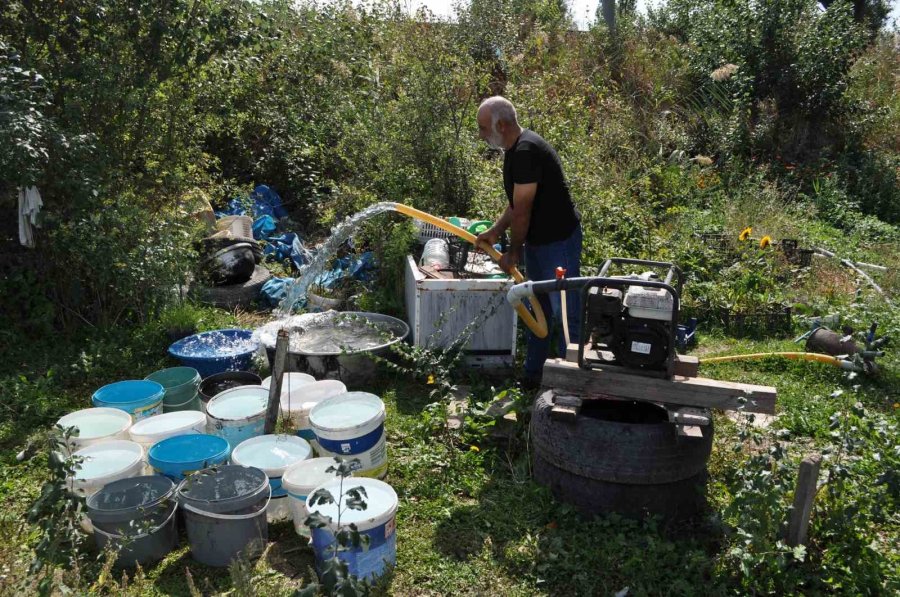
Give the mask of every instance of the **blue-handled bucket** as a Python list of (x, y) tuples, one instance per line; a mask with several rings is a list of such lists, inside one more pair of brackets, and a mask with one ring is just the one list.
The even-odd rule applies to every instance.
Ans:
[(193, 472), (212, 466), (225, 463), (228, 457), (230, 446), (226, 440), (217, 436), (195, 433), (170, 437), (159, 441), (150, 448), (148, 458), (149, 464), (158, 472), (175, 481), (180, 481)]
[(256, 385), (240, 386), (220, 393), (207, 403), (207, 432), (225, 438), (231, 446), (236, 446), (246, 440), (263, 434), (264, 429), (269, 390)]
[(353, 472), (358, 476), (383, 478), (387, 470), (387, 456), (384, 430), (385, 412), (384, 404), (378, 396), (364, 392), (350, 392), (326, 399), (314, 406), (309, 413), (309, 421), (320, 448), (320, 456), (338, 456), (359, 461)]
[[(310, 496), (321, 490), (327, 490), (334, 498), (334, 502), (309, 506), (309, 497), (306, 504), (310, 512), (317, 512), (332, 519), (332, 525), (312, 530), (312, 544), (314, 548), (317, 568), (321, 575), (324, 562), (335, 555), (335, 535), (339, 509), (341, 509), (341, 525), (355, 524), (360, 534), (370, 537), (368, 547), (361, 546), (345, 551), (336, 551), (337, 557), (347, 563), (350, 574), (370, 580), (376, 579), (384, 573), (387, 567), (396, 563), (396, 527), (395, 518), (398, 505), (397, 494), (390, 485), (376, 479), (366, 478), (343, 479), (344, 495), (340, 495), (341, 480), (331, 481), (315, 489)], [(366, 510), (346, 509), (346, 491), (361, 486), (365, 491)]]
[(135, 421), (161, 413), (165, 391), (162, 385), (154, 381), (142, 380), (126, 380), (106, 385), (95, 391), (92, 397), (93, 406), (100, 407), (117, 408), (129, 413)]
[(287, 491), (282, 487), (282, 476), (287, 469), (297, 463), (309, 459), (312, 453), (312, 449), (307, 441), (295, 435), (264, 435), (245, 440), (232, 451), (231, 460), (232, 464), (258, 468), (266, 473), (272, 489), (272, 498), (267, 509), (267, 518), (269, 522), (276, 522), (287, 519), (291, 516)]

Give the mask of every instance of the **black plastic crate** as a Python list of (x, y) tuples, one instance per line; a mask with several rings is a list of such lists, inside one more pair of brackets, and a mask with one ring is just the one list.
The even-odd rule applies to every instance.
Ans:
[(727, 333), (736, 337), (756, 337), (787, 336), (791, 334), (793, 329), (791, 307), (782, 305), (774, 305), (768, 309), (749, 312), (734, 311), (726, 308), (702, 309), (685, 307), (683, 318), (696, 317), (704, 327), (720, 327)]

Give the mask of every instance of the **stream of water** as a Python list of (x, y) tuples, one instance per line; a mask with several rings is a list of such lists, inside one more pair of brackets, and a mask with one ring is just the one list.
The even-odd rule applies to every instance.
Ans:
[(311, 261), (301, 269), (296, 280), (287, 291), (286, 295), (275, 311), (276, 318), (282, 319), (291, 315), (294, 305), (305, 297), (309, 286), (321, 275), (331, 258), (345, 241), (349, 239), (365, 220), (382, 213), (396, 210), (396, 202), (382, 202), (373, 205), (347, 218), (333, 228), (328, 239), (319, 247)]

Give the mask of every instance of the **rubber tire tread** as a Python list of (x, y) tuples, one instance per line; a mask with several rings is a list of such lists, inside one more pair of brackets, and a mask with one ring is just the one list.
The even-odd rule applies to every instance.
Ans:
[(706, 471), (676, 482), (648, 485), (621, 484), (578, 476), (547, 461), (539, 455), (534, 455), (533, 474), (535, 482), (550, 489), (555, 498), (574, 507), (578, 511), (589, 515), (614, 513), (631, 518), (643, 518), (649, 515), (659, 515), (669, 522), (694, 516), (706, 506), (706, 484), (708, 475)]
[(538, 397), (533, 408), (530, 431), (534, 453), (559, 468), (581, 477), (609, 482), (648, 485), (674, 482), (696, 476), (705, 470), (712, 446), (713, 424), (701, 428), (702, 438), (679, 436), (675, 425), (667, 422), (639, 424), (606, 421), (580, 415), (572, 422), (551, 419), (553, 391), (544, 391)]
[(215, 306), (229, 309), (239, 306), (248, 307), (257, 299), (264, 284), (274, 276), (263, 266), (257, 265), (250, 279), (243, 283), (216, 287), (205, 287), (200, 289), (200, 299), (204, 302)]

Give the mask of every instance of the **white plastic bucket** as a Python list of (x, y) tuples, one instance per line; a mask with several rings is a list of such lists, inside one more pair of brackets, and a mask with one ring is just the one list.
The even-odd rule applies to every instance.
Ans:
[(387, 453), (384, 429), (385, 413), (384, 404), (378, 396), (364, 392), (350, 392), (325, 399), (312, 408), (309, 415), (310, 425), (320, 446), (320, 456), (337, 456), (347, 459), (355, 459), (359, 461), (353, 472), (358, 476), (383, 478), (387, 470)]
[(71, 481), (73, 490), (87, 497), (100, 490), (104, 485), (120, 479), (141, 475), (144, 467), (144, 450), (141, 445), (131, 441), (123, 440), (115, 440), (92, 445), (77, 451), (73, 456), (81, 458), (80, 468), (75, 473)]
[[(317, 381), (313, 376), (305, 373), (297, 372), (285, 372), (282, 378), (282, 398), (286, 394), (297, 390), (301, 387)], [(273, 378), (270, 376), (262, 379), (261, 386), (268, 389)]]
[(306, 504), (307, 497), (317, 487), (337, 477), (336, 471), (326, 472), (327, 468), (336, 467), (338, 463), (331, 456), (306, 460), (289, 467), (282, 476), (282, 486), (288, 497), (288, 505), (292, 516), (295, 529), (300, 536), (310, 537), (310, 530), (304, 523), (308, 515)]
[(267, 510), (267, 518), (269, 522), (277, 522), (292, 517), (287, 490), (283, 489), (282, 478), (288, 468), (311, 457), (312, 449), (307, 441), (294, 435), (264, 435), (246, 440), (232, 450), (231, 460), (233, 464), (257, 468), (264, 471), (268, 478), (271, 486), (271, 498)]
[(70, 451), (76, 451), (86, 447), (108, 441), (128, 439), (128, 431), (132, 424), (132, 416), (122, 410), (115, 408), (98, 407), (85, 409), (73, 412), (60, 418), (56, 424), (65, 428), (76, 427), (79, 431), (66, 441)]
[(146, 453), (154, 444), (169, 437), (191, 433), (205, 433), (207, 424), (207, 418), (205, 414), (198, 411), (186, 410), (161, 414), (138, 421), (130, 428), (129, 433), (131, 441), (141, 444)]
[(317, 454), (321, 449), (309, 422), (309, 413), (314, 406), (324, 400), (347, 392), (345, 384), (338, 380), (322, 380), (305, 385), (292, 392), (287, 398), (282, 393), (281, 404), (281, 409), (291, 420), (298, 436), (308, 441)]
[[(331, 526), (312, 530), (312, 543), (315, 554), (317, 567), (321, 574), (323, 562), (334, 556), (334, 533), (337, 529), (338, 511), (342, 510), (340, 518), (341, 526), (355, 524), (360, 534), (369, 536), (368, 549), (362, 546), (346, 551), (337, 551), (336, 556), (347, 563), (350, 574), (371, 580), (376, 579), (384, 573), (387, 566), (396, 564), (396, 525), (395, 518), (399, 501), (396, 493), (390, 485), (379, 480), (367, 478), (343, 479), (344, 495), (340, 495), (341, 480), (334, 480), (316, 488), (310, 495), (322, 489), (329, 491), (336, 501), (328, 504), (318, 504), (308, 508), (312, 512), (316, 511), (332, 520)], [(344, 506), (347, 490), (360, 486), (365, 489), (366, 510), (353, 510)]]
[(256, 385), (248, 385), (230, 389), (220, 393), (210, 400), (207, 406), (207, 433), (219, 436), (227, 440), (231, 446), (236, 446), (246, 440), (263, 434), (264, 429), (269, 390)]

